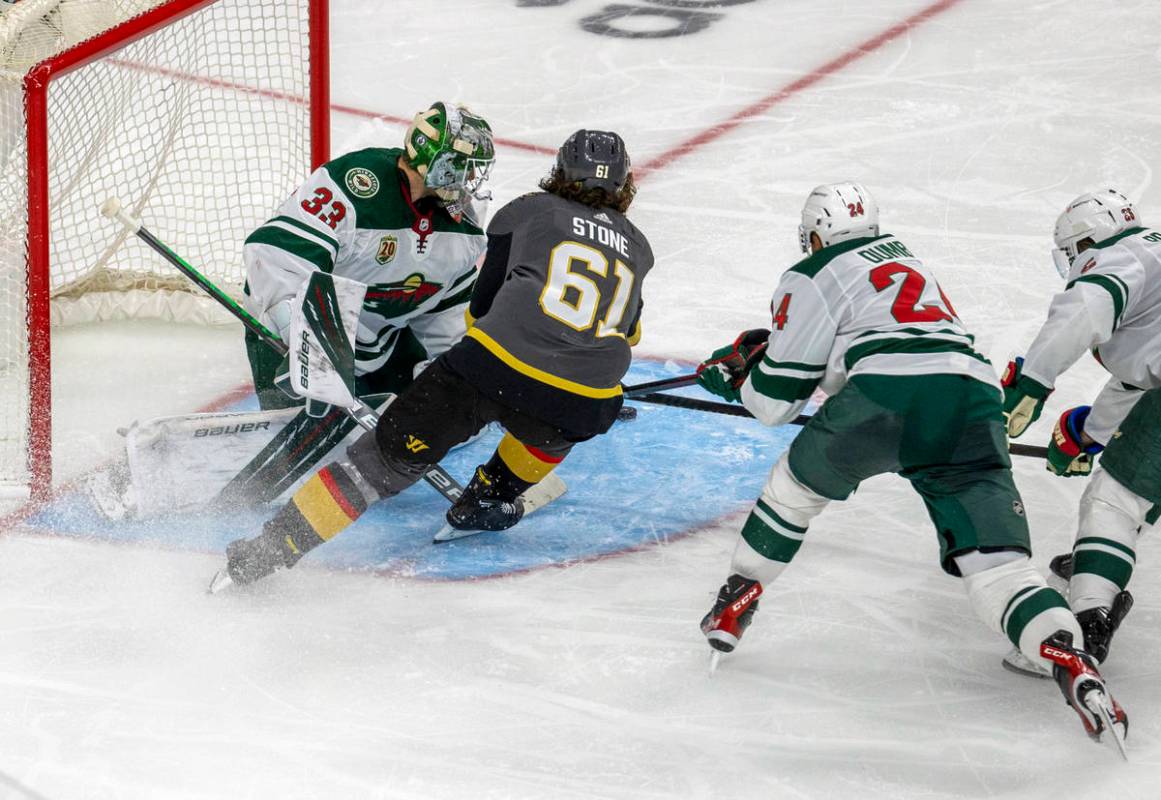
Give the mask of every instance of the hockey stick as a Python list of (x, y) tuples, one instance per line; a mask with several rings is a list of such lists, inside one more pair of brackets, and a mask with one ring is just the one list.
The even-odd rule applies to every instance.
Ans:
[[(243, 308), (228, 294), (219, 288), (144, 227), (143, 222), (127, 215), (118, 199), (109, 197), (100, 207), (101, 213), (110, 219), (119, 221), (172, 265), (189, 278), (237, 319), (266, 345), (284, 357), (288, 352), (288, 347), (278, 335), (267, 328)], [(424, 473), (423, 478), (450, 502), (455, 503), (462, 494), (464, 488), (439, 465), (435, 463)], [(379, 420), (378, 412), (356, 397), (353, 404), (345, 410), (364, 430), (374, 430)]]
[(697, 372), (690, 374), (643, 383), (630, 386), (622, 386), (624, 398), (634, 398), (640, 395), (662, 390), (679, 388), (695, 384), (698, 378)]
[[(742, 406), (681, 396), (658, 393), (645, 393), (631, 396), (636, 401), (749, 418), (754, 416)], [(1009, 452), (1014, 455), (1041, 458), (1047, 458), (1048, 451), (1047, 447), (1015, 443), (1009, 443)], [(804, 425), (813, 417), (809, 415), (800, 415), (786, 424)]]

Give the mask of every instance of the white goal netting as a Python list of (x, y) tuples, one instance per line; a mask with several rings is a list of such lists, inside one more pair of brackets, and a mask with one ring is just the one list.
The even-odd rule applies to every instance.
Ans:
[[(29, 442), (29, 327), (48, 324), (31, 315), (26, 293), (30, 272), (47, 269), (52, 324), (147, 316), (212, 322), (225, 316), (145, 245), (97, 212), (101, 201), (111, 196), (216, 283), (237, 296), (243, 280), (240, 255), (241, 242), (309, 172), (311, 164), (310, 11), (308, 0), (222, 0), (200, 3), (177, 0), (23, 0), (0, 15), (0, 158), (3, 164), (0, 227), (0, 485), (27, 483)], [(115, 40), (142, 24), (144, 11), (164, 22), (155, 31), (47, 81), (47, 131), (31, 130), (26, 115), (26, 74), (43, 60), (92, 48), (94, 36), (116, 28)], [(39, 136), (47, 145), (49, 263), (45, 267), (29, 256), (29, 231), (36, 231), (37, 204), (29, 205), (29, 148), (37, 152)]]

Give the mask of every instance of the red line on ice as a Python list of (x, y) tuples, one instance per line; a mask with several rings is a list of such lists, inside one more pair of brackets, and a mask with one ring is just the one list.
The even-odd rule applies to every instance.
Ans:
[(749, 120), (763, 113), (775, 105), (793, 97), (883, 46), (958, 4), (964, 0), (940, 0), (864, 41), (792, 82), (779, 90), (740, 110), (725, 120), (693, 136), (667, 151), (634, 168), (635, 177), (639, 179), (658, 169), (731, 132)]
[[(151, 66), (119, 59), (110, 59), (116, 64), (143, 72), (161, 75), (197, 84), (236, 91), (240, 93), (289, 102), (299, 105), (305, 105), (307, 99), (300, 95), (271, 89), (265, 89), (235, 82), (195, 75), (163, 67)], [(332, 102), (331, 111), (363, 118), (378, 119), (397, 124), (409, 124), (411, 119)], [(557, 148), (538, 145), (497, 136), (494, 141), (501, 146), (549, 155), (556, 155)]]

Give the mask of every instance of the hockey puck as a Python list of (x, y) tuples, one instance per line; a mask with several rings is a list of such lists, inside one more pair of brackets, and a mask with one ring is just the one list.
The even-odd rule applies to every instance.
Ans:
[(617, 420), (620, 421), (630, 421), (637, 418), (637, 408), (630, 406), (624, 406), (618, 411)]

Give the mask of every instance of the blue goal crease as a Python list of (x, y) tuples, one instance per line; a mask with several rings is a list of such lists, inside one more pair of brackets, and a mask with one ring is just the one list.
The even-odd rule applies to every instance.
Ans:
[[(770, 467), (800, 429), (790, 426), (770, 429), (751, 419), (627, 401), (639, 411), (635, 420), (617, 422), (607, 434), (578, 445), (556, 471), (569, 487), (566, 494), (508, 531), (434, 545), (431, 537), (442, 525), (447, 501), (422, 482), (387, 502), (376, 504), (345, 532), (305, 557), (319, 567), (437, 580), (457, 580), (505, 575), (612, 555), (672, 541), (749, 507), (760, 492)], [(256, 534), (271, 510), (229, 514), (202, 512), (144, 521), (107, 521), (97, 512), (83, 490), (66, 491), (26, 520), (27, 526), (54, 534), (202, 552), (223, 552), (228, 541)], [(442, 465), (465, 483), (475, 466), (488, 460), (501, 434), (490, 430), (477, 441), (451, 452)], [(689, 367), (672, 361), (636, 360), (624, 382), (631, 385), (686, 373)], [(227, 410), (256, 409), (252, 394)], [(697, 386), (677, 391), (683, 394), (706, 397)]]

